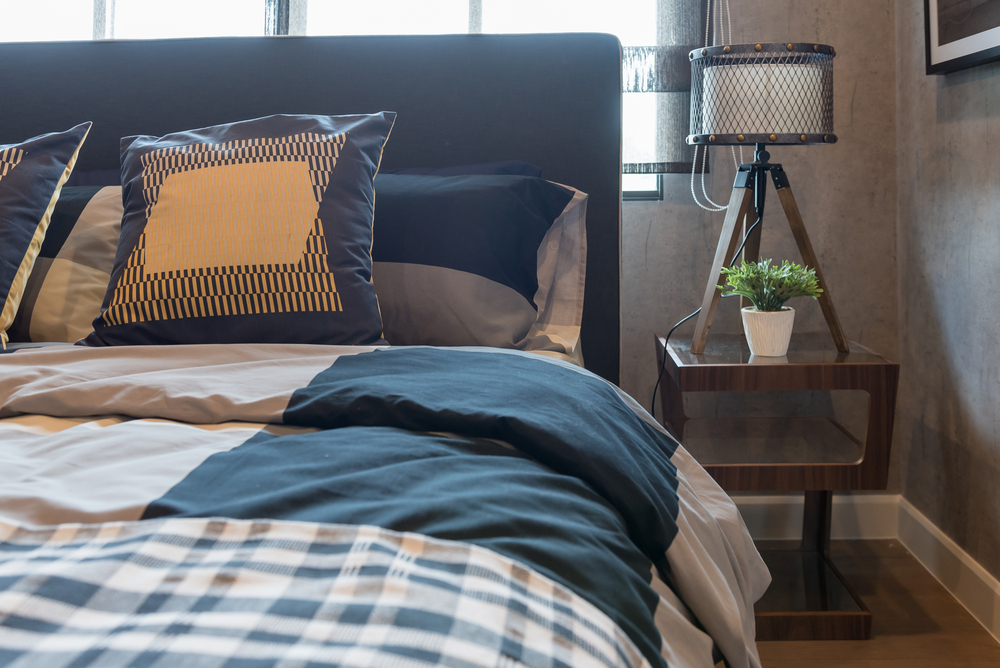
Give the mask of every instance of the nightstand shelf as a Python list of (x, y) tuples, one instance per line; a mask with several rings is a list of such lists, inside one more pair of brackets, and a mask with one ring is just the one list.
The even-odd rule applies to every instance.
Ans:
[[(672, 340), (665, 349), (663, 338), (656, 338), (664, 423), (726, 491), (804, 491), (806, 499), (802, 542), (793, 550), (760, 550), (775, 576), (774, 584), (757, 606), (758, 640), (805, 639), (862, 639), (870, 637), (871, 615), (829, 560), (831, 491), (836, 490), (873, 490), (886, 488), (898, 374), (898, 365), (851, 341), (849, 353), (838, 352), (828, 333), (795, 334), (785, 358), (754, 358), (741, 335), (712, 334), (703, 355), (691, 354), (689, 340)], [(850, 390), (867, 393), (867, 421), (862, 434), (854, 435), (830, 416), (748, 417), (690, 417), (685, 414), (684, 394), (694, 392), (818, 391)]]
[(835, 420), (827, 417), (753, 417), (749, 418), (694, 418), (686, 420), (683, 430), (684, 445), (702, 465), (707, 467), (726, 466), (793, 464), (856, 464), (863, 458), (864, 445)]

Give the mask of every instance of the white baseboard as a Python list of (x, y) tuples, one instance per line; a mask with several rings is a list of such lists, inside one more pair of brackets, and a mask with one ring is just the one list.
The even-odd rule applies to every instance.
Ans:
[[(889, 539), (898, 537), (898, 521), (897, 516), (900, 496), (887, 494), (862, 495), (858, 494), (848, 495), (834, 494), (831, 514), (831, 536), (835, 539)], [(804, 496), (800, 493), (791, 495), (741, 496), (733, 497), (754, 540), (798, 540), (801, 536)]]
[[(831, 515), (831, 534), (833, 539), (897, 539), (973, 616), (1000, 643), (1000, 582), (899, 494), (834, 494)], [(733, 496), (752, 536), (757, 540), (794, 540), (800, 538), (804, 503), (802, 494), (762, 496)]]
[(992, 636), (1000, 642), (1000, 582), (988, 572), (957, 544), (907, 501), (901, 498), (898, 513), (898, 539), (917, 560), (990, 632)]

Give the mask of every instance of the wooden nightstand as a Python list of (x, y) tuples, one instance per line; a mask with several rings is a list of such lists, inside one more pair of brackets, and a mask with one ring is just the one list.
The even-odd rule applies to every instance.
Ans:
[[(870, 637), (871, 615), (829, 560), (831, 494), (832, 490), (876, 490), (886, 488), (899, 366), (852, 341), (849, 353), (838, 353), (828, 333), (795, 334), (784, 358), (753, 358), (742, 335), (711, 334), (704, 355), (691, 355), (689, 339), (671, 340), (665, 352), (662, 337), (656, 337), (657, 365), (664, 370), (660, 379), (663, 421), (726, 491), (806, 491), (802, 542), (797, 550), (761, 550), (776, 580), (756, 607), (757, 640), (800, 639), (865, 639)], [(684, 411), (683, 394), (693, 392), (810, 391), (815, 390), (854, 390), (868, 393), (867, 424), (863, 434), (853, 435), (830, 416), (757, 418), (689, 418)]]

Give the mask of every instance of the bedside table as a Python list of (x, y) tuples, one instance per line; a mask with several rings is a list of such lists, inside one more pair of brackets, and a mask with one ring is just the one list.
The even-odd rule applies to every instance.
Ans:
[[(692, 355), (689, 340), (672, 340), (665, 350), (662, 337), (656, 337), (657, 363), (663, 370), (661, 378), (663, 422), (726, 491), (805, 491), (805, 508), (802, 543), (797, 550), (761, 550), (775, 581), (756, 607), (757, 639), (865, 639), (870, 637), (871, 614), (845, 582), (829, 558), (831, 496), (833, 490), (877, 490), (886, 488), (899, 366), (851, 341), (849, 353), (838, 353), (828, 333), (794, 334), (786, 356), (779, 358), (752, 357), (742, 335), (711, 334), (704, 354)], [(868, 413), (865, 434), (854, 435), (828, 416), (691, 418), (686, 415), (682, 397), (690, 392), (810, 391), (814, 390), (857, 390), (868, 394)]]

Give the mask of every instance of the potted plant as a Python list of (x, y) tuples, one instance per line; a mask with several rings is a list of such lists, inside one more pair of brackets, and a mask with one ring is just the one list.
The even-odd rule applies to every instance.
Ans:
[(728, 287), (718, 286), (727, 295), (739, 295), (748, 298), (753, 305), (741, 310), (745, 333), (752, 355), (780, 357), (786, 355), (794, 320), (794, 310), (784, 305), (791, 298), (805, 296), (816, 298), (821, 292), (815, 270), (785, 260), (780, 266), (772, 266), (770, 259), (762, 259), (757, 262), (744, 262), (738, 266), (722, 268), (722, 273), (726, 278)]

